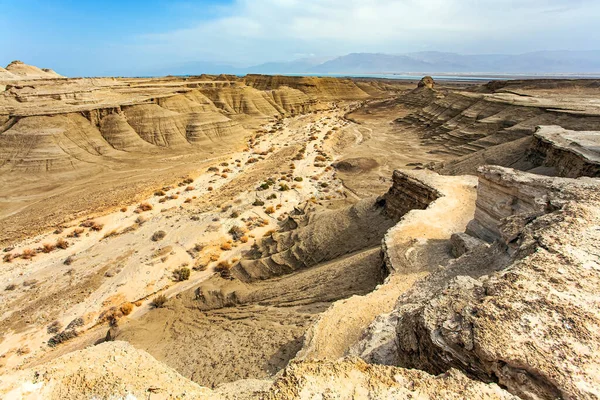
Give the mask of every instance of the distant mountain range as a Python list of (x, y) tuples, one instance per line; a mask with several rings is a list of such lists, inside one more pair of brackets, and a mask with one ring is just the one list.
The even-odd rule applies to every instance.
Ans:
[(187, 64), (155, 72), (150, 75), (195, 75), (204, 73), (209, 74), (234, 74), (243, 75), (251, 73), (268, 74), (372, 74), (395, 73), (421, 73), (425, 74), (446, 73), (532, 74), (573, 74), (600, 73), (600, 51), (543, 51), (514, 55), (491, 54), (481, 55), (464, 55), (455, 53), (435, 52), (421, 52), (402, 54), (354, 53), (332, 59), (304, 59), (288, 62), (272, 62), (245, 68), (203, 62)]

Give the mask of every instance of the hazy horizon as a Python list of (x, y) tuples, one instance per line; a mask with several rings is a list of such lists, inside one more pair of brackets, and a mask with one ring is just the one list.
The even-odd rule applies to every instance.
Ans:
[(142, 75), (150, 71), (166, 70), (191, 63), (203, 63), (241, 68), (272, 62), (289, 62), (300, 59), (330, 59), (352, 53), (401, 54), (424, 51), (435, 51), (475, 55), (522, 54), (537, 51), (595, 51), (591, 38), (600, 34), (596, 21), (600, 13), (600, 3), (590, 0), (467, 1), (451, 0), (378, 0), (370, 2), (333, 0), (220, 0), (164, 2), (159, 0), (119, 2), (111, 1), (81, 3), (68, 0), (45, 2), (37, 0), (0, 1), (0, 64), (4, 66), (16, 59), (70, 76), (111, 75)]

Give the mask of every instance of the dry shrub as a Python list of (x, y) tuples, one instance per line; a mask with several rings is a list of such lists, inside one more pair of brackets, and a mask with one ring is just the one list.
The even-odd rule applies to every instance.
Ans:
[(218, 273), (223, 277), (225, 278), (230, 276), (230, 272), (232, 265), (227, 261), (222, 261), (215, 267), (214, 271)]
[(127, 207), (123, 207), (119, 210), (122, 212), (127, 212), (128, 208)]
[(92, 227), (95, 223), (95, 221), (91, 220), (85, 220), (87, 221), (83, 221), (80, 225), (80, 227), (88, 228)]
[(224, 173), (222, 174), (221, 175), (222, 178), (226, 178), (229, 176), (225, 173)]
[(119, 309), (120, 309), (121, 313), (126, 316), (130, 314), (133, 310), (134, 307), (132, 303), (128, 302), (123, 304), (122, 304)]
[(264, 201), (257, 199), (253, 202), (253, 204), (251, 205), (256, 206), (264, 206)]
[(219, 257), (219, 255), (217, 254), (213, 254), (211, 256), (210, 254), (209, 260), (215, 262), (213, 261), (218, 261)]
[(275, 212), (275, 208), (273, 206), (269, 206), (265, 208), (265, 213), (269, 214), (273, 214)]
[(79, 237), (83, 234), (84, 230), (83, 228), (75, 228), (72, 232), (67, 235), (67, 237), (75, 237), (75, 238)]
[(228, 251), (232, 249), (232, 244), (229, 242), (225, 242), (221, 244), (220, 248), (224, 251)]
[(99, 231), (103, 229), (104, 225), (100, 223), (95, 223), (89, 228), (94, 231)]
[(239, 226), (232, 226), (228, 232), (231, 236), (232, 236), (233, 240), (239, 240), (243, 235), (244, 237), (245, 229)]
[(151, 305), (156, 308), (163, 308), (168, 300), (166, 296), (164, 294), (160, 294), (153, 298)]
[(28, 248), (23, 250), (20, 256), (22, 259), (26, 259), (27, 260), (32, 258), (36, 255), (36, 251)]
[(154, 196), (160, 197), (161, 196), (165, 196), (166, 194), (167, 193), (163, 190), (159, 190), (154, 193)]
[(193, 186), (187, 186), (185, 190), (186, 191), (191, 191), (195, 189)]
[(214, 167), (209, 167), (207, 171), (210, 172), (218, 172), (219, 170), (219, 168), (212, 166)]
[(136, 223), (141, 226), (142, 225), (148, 220), (146, 218), (142, 216), (138, 216), (135, 221), (135, 223)]
[(135, 212), (138, 213), (149, 211), (153, 209), (153, 207), (150, 203), (146, 202), (142, 202), (144, 203), (140, 203), (136, 209)]
[(103, 235), (102, 240), (115, 236), (119, 233), (118, 232), (116, 229), (113, 229), (113, 230)]
[(230, 216), (232, 218), (238, 218), (240, 215), (238, 211), (233, 211)]
[(55, 334), (59, 332), (62, 328), (62, 324), (57, 319), (47, 326), (47, 333), (51, 334)]
[(181, 267), (173, 271), (173, 275), (176, 280), (181, 282), (182, 281), (188, 280), (190, 277), (191, 272), (189, 268), (185, 267)]
[(44, 243), (42, 246), (41, 251), (44, 253), (49, 253), (55, 250), (55, 246), (54, 244)]
[(167, 201), (167, 197), (163, 197), (159, 199), (159, 203), (165, 203)]
[(135, 302), (134, 301), (134, 305), (137, 307), (141, 307), (143, 303), (141, 303), (143, 302), (139, 300)]
[(70, 255), (72, 256), (68, 256), (63, 262), (64, 265), (71, 265), (75, 260), (74, 256)]
[(192, 199), (190, 198), (185, 198), (187, 199), (183, 202), (186, 203), (191, 203), (192, 201)]
[(168, 197), (172, 200), (178, 199), (179, 196), (176, 194), (172, 194), (172, 195)]
[(326, 161), (326, 158), (320, 155), (318, 156), (316, 156), (315, 159), (316, 162), (322, 162)]
[(273, 235), (276, 231), (274, 230), (271, 230), (267, 231), (264, 235), (264, 237), (269, 237)]
[(212, 186), (210, 186), (206, 189), (209, 191), (213, 191), (214, 190)]
[(156, 232), (152, 235), (151, 240), (156, 242), (162, 240), (166, 236), (166, 232), (161, 230)]
[(246, 163), (249, 164), (255, 163), (258, 162), (258, 159), (253, 157), (254, 158), (249, 158)]
[(245, 236), (240, 237), (240, 242), (245, 243), (247, 243), (249, 240), (248, 236), (247, 236), (243, 235)]
[(17, 287), (17, 285), (15, 284), (10, 284), (5, 287), (6, 292), (7, 291), (12, 291), (16, 289)]
[(5, 254), (3, 258), (3, 261), (8, 263), (12, 262), (12, 260), (16, 257), (11, 253), (7, 253), (9, 254)]

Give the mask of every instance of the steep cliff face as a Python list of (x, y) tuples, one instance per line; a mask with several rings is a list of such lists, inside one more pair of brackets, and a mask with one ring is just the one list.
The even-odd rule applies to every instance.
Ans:
[[(548, 178), (498, 167), (481, 168), (477, 207), (473, 224), (483, 228), (470, 230), (473, 234), (495, 242), (489, 247), (483, 245), (473, 249), (421, 281), (399, 298), (392, 314), (374, 323), (361, 346), (365, 358), (371, 361), (422, 369), (436, 374), (454, 366), (485, 382), (497, 382), (514, 394), (526, 399), (579, 398), (594, 398), (599, 395), (598, 362), (592, 355), (600, 351), (600, 299), (595, 288), (600, 280), (600, 268), (597, 261), (599, 234), (600, 187), (597, 180), (587, 179)], [(394, 342), (381, 342), (374, 332), (389, 329), (390, 325), (395, 327)]]
[(600, 177), (600, 131), (570, 131), (558, 126), (541, 126), (534, 134), (534, 140), (527, 152), (526, 157), (535, 165), (550, 168), (554, 175), (573, 178), (581, 176)]
[(250, 74), (243, 78), (246, 85), (250, 86), (259, 90), (273, 90), (286, 86), (293, 89), (296, 89), (313, 98), (318, 98), (324, 100), (350, 100), (363, 99), (370, 96), (359, 87), (350, 79), (306, 77), (255, 75)]
[(480, 88), (467, 91), (436, 90), (425, 87), (418, 88), (399, 97), (398, 102), (415, 109), (411, 114), (396, 121), (398, 128), (419, 133), (423, 145), (432, 147), (434, 152), (452, 156), (457, 158), (434, 167), (442, 173), (457, 175), (466, 173), (475, 174), (478, 166), (485, 164), (494, 164), (526, 170), (536, 167), (535, 158), (528, 157), (526, 153), (534, 133), (539, 125), (559, 125), (566, 129), (577, 131), (594, 130), (600, 122), (600, 111), (593, 101), (593, 91), (583, 83), (568, 83), (568, 87), (582, 93), (581, 97), (577, 97), (565, 91), (562, 97), (560, 90), (568, 90), (560, 86), (557, 93), (550, 93), (532, 84), (521, 83), (517, 81), (508, 88), (490, 86), (489, 93)]
[(437, 190), (421, 181), (417, 178), (398, 170), (393, 172), (393, 183), (388, 192), (378, 200), (381, 204), (385, 205), (385, 213), (389, 216), (398, 220), (411, 210), (421, 210), (426, 208), (441, 195)]

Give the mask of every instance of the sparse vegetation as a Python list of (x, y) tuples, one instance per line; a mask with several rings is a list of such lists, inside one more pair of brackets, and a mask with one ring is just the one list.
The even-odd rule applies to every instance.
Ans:
[(10, 284), (5, 287), (6, 292), (7, 291), (12, 291), (16, 289), (17, 287), (17, 285), (15, 284)]
[(273, 206), (269, 206), (265, 208), (265, 213), (269, 214), (273, 214), (275, 212), (275, 208)]
[(154, 193), (154, 196), (160, 197), (161, 196), (165, 196), (166, 194), (166, 192), (162, 190), (159, 190)]
[(303, 178), (301, 177), (296, 177), (295, 176), (294, 181), (298, 182), (302, 182), (303, 180)]
[(268, 200), (276, 199), (277, 197), (278, 196), (274, 193), (272, 194), (267, 197), (267, 201)]
[(103, 229), (104, 225), (100, 223), (95, 223), (89, 228), (94, 231), (99, 231)]
[(225, 278), (229, 278), (231, 276), (230, 271), (232, 267), (232, 265), (227, 261), (222, 261), (216, 266), (214, 270), (221, 275), (221, 277)]
[(235, 241), (239, 240), (243, 235), (244, 237), (245, 230), (242, 228), (238, 226), (234, 226), (230, 228), (229, 233)]
[(290, 189), (288, 185), (286, 184), (281, 183), (279, 189), (281, 191), (289, 191)]
[(220, 248), (224, 251), (228, 251), (232, 249), (232, 244), (229, 242), (225, 242), (221, 244)]
[(128, 315), (132, 312), (134, 307), (132, 303), (128, 302), (123, 304), (119, 307), (119, 309), (124, 316)]
[(166, 296), (163, 294), (162, 294), (155, 296), (151, 303), (151, 305), (155, 308), (163, 308), (166, 304), (168, 300)]
[(56, 246), (54, 244), (44, 243), (42, 246), (42, 252), (45, 253), (49, 253), (55, 250)]
[(253, 202), (254, 203), (251, 205), (255, 206), (264, 206), (265, 202), (261, 200), (257, 199)]
[(184, 281), (189, 279), (190, 277), (191, 272), (189, 268), (185, 267), (181, 267), (173, 271), (173, 275), (176, 281)]
[(27, 260), (31, 259), (32, 258), (37, 254), (35, 250), (27, 248), (23, 250), (20, 256), (20, 258)]
[(162, 240), (166, 236), (166, 232), (161, 230), (160, 230), (158, 231), (157, 231), (152, 235), (151, 240), (156, 242)]
[(136, 209), (135, 212), (138, 213), (149, 211), (153, 209), (153, 207), (150, 203), (144, 202), (142, 203), (140, 203)]
[(47, 326), (47, 333), (50, 334), (55, 334), (59, 332), (62, 328), (62, 324), (57, 319)]

